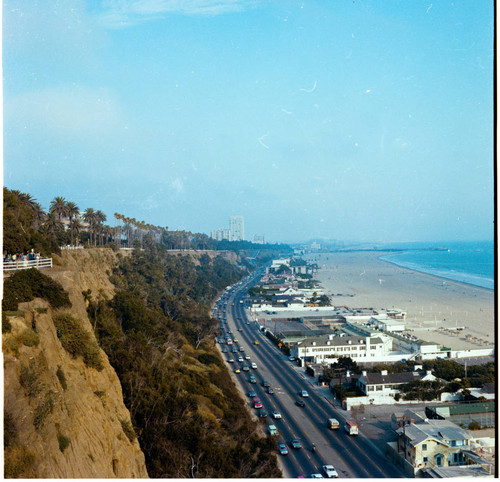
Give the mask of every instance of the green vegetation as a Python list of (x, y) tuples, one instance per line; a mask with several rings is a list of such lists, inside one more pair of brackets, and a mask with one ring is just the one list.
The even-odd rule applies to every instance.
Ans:
[(30, 365), (21, 365), (20, 374), (20, 378), (19, 380), (21, 385), (24, 389), (27, 396), (30, 397), (35, 397), (43, 390), (44, 386), (39, 379), (40, 375), (40, 370), (39, 365), (37, 361), (36, 361)]
[(70, 438), (62, 434), (58, 434), (57, 437), (59, 445), (60, 451), (63, 452), (70, 444)]
[(38, 430), (44, 426), (47, 416), (52, 413), (54, 406), (53, 393), (50, 391), (48, 391), (43, 399), (44, 400), (40, 400), (34, 412), (34, 418), (33, 423), (36, 429)]
[(61, 285), (35, 268), (23, 270), (18, 271), (4, 281), (4, 297), (2, 301), (2, 310), (18, 310), (18, 304), (22, 302), (32, 301), (35, 297), (42, 298), (48, 301), (53, 308), (71, 307), (68, 295), (63, 289)]
[(39, 337), (37, 333), (32, 330), (28, 328), (25, 328), (18, 336), (18, 341), (28, 347), (38, 346), (39, 342)]
[(130, 422), (130, 421), (123, 419), (118, 420), (120, 421), (123, 431), (131, 443), (132, 442), (137, 438), (137, 436)]
[(59, 365), (56, 372), (56, 375), (63, 390), (66, 390), (67, 388), (67, 383), (66, 378), (61, 366)]
[(83, 360), (86, 365), (99, 371), (103, 369), (102, 361), (98, 345), (90, 333), (83, 329), (80, 321), (76, 320), (73, 316), (68, 313), (63, 313), (54, 317), (54, 324), (56, 328), (57, 335), (64, 349), (74, 357), (82, 356)]
[(202, 256), (198, 266), (188, 257), (168, 254), (165, 247), (144, 239), (144, 251), (135, 250), (132, 257), (124, 258), (111, 278), (119, 289), (112, 300), (87, 298), (88, 312), (95, 326), (97, 338), (121, 380), (126, 406), (130, 409), (132, 423), (145, 456), (149, 476), (156, 477), (279, 477), (274, 444), (258, 435), (258, 424), (251, 419), (214, 344), (218, 323), (209, 316), (210, 303), (224, 287), (241, 279), (245, 271), (232, 265), (220, 256), (213, 258)]

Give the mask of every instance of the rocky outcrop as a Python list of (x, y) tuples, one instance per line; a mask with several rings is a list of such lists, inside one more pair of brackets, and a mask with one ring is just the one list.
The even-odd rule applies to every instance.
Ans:
[[(56, 314), (44, 300), (36, 299), (32, 302), (20, 304), (18, 312), (10, 314), (11, 331), (3, 334), (4, 368), (4, 405), (6, 434), (5, 463), (6, 475), (17, 477), (58, 478), (143, 478), (148, 477), (144, 457), (130, 422), (130, 414), (123, 401), (121, 385), (104, 352), (100, 350), (103, 368), (99, 371), (86, 365), (81, 357), (73, 357), (63, 348), (54, 323)], [(93, 249), (67, 253), (55, 259), (55, 266), (52, 272), (45, 272), (63, 285), (73, 305), (68, 311), (93, 338), (93, 331), (86, 313), (86, 306), (82, 291), (91, 290), (91, 296), (113, 296), (113, 285), (109, 282), (108, 275), (118, 257), (110, 250)]]

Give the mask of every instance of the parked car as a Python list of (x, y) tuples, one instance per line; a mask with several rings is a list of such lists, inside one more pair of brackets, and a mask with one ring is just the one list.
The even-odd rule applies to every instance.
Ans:
[(304, 401), (299, 399), (300, 400), (296, 400), (296, 405), (300, 406), (301, 407), (305, 407), (305, 403)]
[(323, 465), (323, 470), (325, 473), (326, 477), (331, 478), (337, 478), (338, 476), (338, 474), (336, 470), (333, 465)]

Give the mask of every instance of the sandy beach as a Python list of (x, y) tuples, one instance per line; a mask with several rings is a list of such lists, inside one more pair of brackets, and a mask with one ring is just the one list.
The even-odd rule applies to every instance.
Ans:
[[(423, 339), (437, 341), (442, 344), (456, 349), (469, 348), (484, 348), (494, 345), (494, 291), (444, 279), (397, 266), (379, 259), (383, 252), (363, 252), (346, 252), (306, 255), (305, 259), (318, 264), (319, 270), (314, 276), (321, 284), (335, 306), (346, 306), (350, 308), (397, 308), (407, 311), (407, 328), (414, 331), (415, 335)], [(456, 331), (461, 327), (466, 327), (461, 331)]]

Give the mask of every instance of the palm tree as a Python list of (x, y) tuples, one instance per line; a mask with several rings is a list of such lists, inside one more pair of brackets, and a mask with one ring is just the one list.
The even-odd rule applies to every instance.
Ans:
[(99, 234), (100, 244), (102, 247), (103, 243), (103, 222), (107, 219), (105, 214), (100, 210), (99, 210), (95, 212), (97, 228)]
[(50, 206), (49, 213), (53, 213), (57, 216), (58, 216), (59, 221), (61, 221), (62, 217), (66, 217), (68, 212), (67, 203), (64, 197), (59, 196), (55, 198), (51, 201)]
[(95, 235), (94, 231), (96, 222), (96, 210), (95, 212), (93, 208), (87, 208), (84, 213), (83, 216), (84, 221), (88, 223), (89, 227), (90, 237), (90, 243), (92, 246), (92, 236), (94, 233), (94, 241), (95, 239)]
[(75, 235), (75, 245), (77, 245), (79, 241), (79, 234), (80, 234), (83, 227), (83, 225), (79, 217), (75, 217), (71, 222), (71, 229), (72, 237), (74, 233)]
[(71, 232), (71, 245), (73, 245), (73, 219), (75, 219), (79, 214), (79, 208), (75, 203), (71, 202), (67, 202), (66, 206), (67, 210), (67, 215), (69, 219), (70, 228)]
[(54, 212), (50, 212), (47, 216), (47, 217), (44, 223), (44, 228), (46, 229), (47, 233), (53, 235), (51, 236), (57, 237), (57, 235), (63, 231), (64, 227), (61, 221), (57, 218), (55, 213)]

